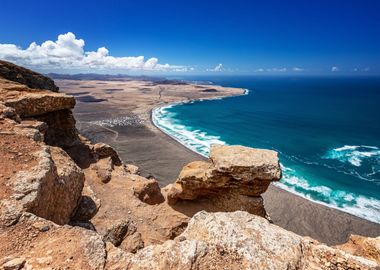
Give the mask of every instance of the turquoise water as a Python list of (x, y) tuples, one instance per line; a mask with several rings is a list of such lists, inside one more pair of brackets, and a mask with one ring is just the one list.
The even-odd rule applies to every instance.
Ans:
[(200, 101), (183, 104), (172, 105), (154, 110), (153, 119), (156, 125), (189, 148), (203, 155), (207, 156), (210, 145), (214, 143), (237, 144), (254, 147), (272, 149), (279, 152), (284, 175), (278, 186), (309, 199), (350, 213), (380, 224), (380, 78), (291, 78), (215, 77), (213, 78), (191, 78), (195, 80), (207, 80), (219, 85), (239, 87), (250, 89), (247, 95), (218, 100)]

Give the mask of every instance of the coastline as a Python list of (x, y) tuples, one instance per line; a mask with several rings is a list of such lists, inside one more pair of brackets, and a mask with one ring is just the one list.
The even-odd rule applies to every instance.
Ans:
[[(357, 234), (375, 237), (380, 234), (380, 224), (354, 215), (332, 206), (307, 198), (301, 194), (287, 190), (273, 182), (263, 195), (265, 207), (274, 223), (284, 228), (292, 231), (298, 234), (311, 237), (323, 241), (328, 244), (338, 244), (347, 241), (350, 234)], [(153, 125), (165, 135), (176, 142), (181, 147), (183, 147), (193, 152), (203, 159), (207, 159), (207, 155), (203, 155), (162, 128), (160, 126), (154, 116), (154, 112), (163, 108), (180, 105), (193, 102), (199, 102), (204, 100), (190, 100), (192, 101), (180, 102), (156, 106), (151, 112), (151, 124)], [(284, 218), (284, 213), (293, 217), (290, 219)], [(331, 226), (330, 222), (339, 223), (339, 226)], [(330, 236), (326, 238), (326, 231), (329, 231)], [(312, 214), (318, 213), (314, 219)], [(244, 94), (248, 94), (248, 88)], [(315, 226), (315, 224), (320, 224), (320, 226)], [(218, 100), (223, 98), (214, 98)], [(235, 96), (227, 96), (226, 98)], [(335, 217), (339, 214), (339, 218)], [(347, 224), (351, 224), (347, 228)]]
[(241, 88), (244, 92), (243, 94), (239, 94), (221, 97), (214, 97), (199, 99), (195, 99), (184, 101), (175, 102), (163, 105), (158, 105), (151, 109), (150, 112), (150, 124), (163, 133), (172, 139), (176, 141), (181, 145), (193, 152), (207, 159), (208, 157), (207, 155), (203, 155), (195, 150), (188, 146), (179, 139), (167, 132), (162, 128), (161, 129), (154, 115), (155, 111), (175, 106), (186, 104), (208, 100), (221, 100), (227, 98), (231, 98), (241, 96), (248, 95), (250, 90)]
[[(307, 199), (301, 196), (271, 184), (268, 189), (263, 195), (265, 208), (274, 224), (303, 236), (309, 236), (329, 245), (336, 245), (346, 242), (348, 238), (351, 234), (355, 234), (373, 237), (377, 237), (380, 233), (380, 225), (371, 221), (358, 217), (346, 212)], [(176, 147), (183, 149), (182, 151), (190, 151), (198, 156), (198, 160), (206, 160), (207, 158), (187, 147), (178, 140), (174, 138), (159, 128), (156, 127), (167, 140), (171, 140)]]
[[(152, 108), (167, 106), (173, 102), (182, 102), (192, 100), (181, 93), (176, 92), (176, 99), (167, 97), (165, 101), (155, 99), (148, 107), (133, 107), (117, 96), (104, 102), (96, 103), (88, 103), (78, 102), (74, 112), (80, 132), (94, 141), (104, 142), (109, 144), (117, 150), (123, 161), (139, 166), (143, 176), (150, 175), (157, 179), (162, 187), (175, 181), (183, 166), (192, 161), (206, 159), (188, 148), (155, 126), (151, 118)], [(263, 194), (265, 207), (271, 218), (275, 224), (301, 235), (309, 236), (328, 244), (337, 244), (345, 242), (350, 234), (357, 234), (367, 236), (380, 236), (380, 225), (338, 210), (311, 201), (294, 194), (271, 185), (267, 192)], [(140, 123), (123, 126), (103, 127), (92, 122), (96, 120), (130, 114), (131, 110), (141, 118), (148, 116), (146, 120)], [(139, 104), (141, 93), (134, 97), (128, 96), (128, 101), (134, 105)], [(73, 89), (73, 85), (68, 85), (66, 93), (73, 93), (83, 91), (80, 87)], [(96, 98), (104, 98), (100, 91), (90, 92)], [(116, 98), (122, 102), (111, 103)], [(223, 96), (234, 96), (230, 93)], [(176, 86), (176, 91), (182, 86)], [(94, 82), (87, 82), (88, 85)]]

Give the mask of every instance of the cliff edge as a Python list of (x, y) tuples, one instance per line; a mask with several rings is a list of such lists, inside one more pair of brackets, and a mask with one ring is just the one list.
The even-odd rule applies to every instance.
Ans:
[(72, 111), (76, 101), (72, 96), (61, 94), (50, 79), (26, 69), (1, 61), (0, 66), (0, 205), (0, 269), (229, 269), (379, 269), (380, 238), (366, 238), (352, 237), (349, 243), (335, 248), (326, 246), (312, 239), (294, 234), (270, 223), (263, 207), (261, 195), (272, 181), (277, 181), (282, 177), (277, 152), (237, 146), (213, 146), (209, 162), (199, 161), (187, 164), (175, 183), (160, 190), (156, 179), (140, 177), (137, 166), (123, 163), (114, 149), (103, 143), (94, 144), (78, 133)]

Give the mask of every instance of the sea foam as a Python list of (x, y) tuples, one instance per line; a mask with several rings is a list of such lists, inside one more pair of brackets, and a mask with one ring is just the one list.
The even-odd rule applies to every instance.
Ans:
[(185, 126), (177, 122), (174, 118), (175, 114), (167, 110), (171, 108), (175, 105), (171, 105), (155, 108), (152, 112), (152, 119), (153, 123), (165, 133), (185, 146), (190, 149), (206, 157), (208, 157), (210, 146), (213, 144), (226, 144), (224, 141), (220, 140), (220, 137), (207, 134), (208, 133), (198, 130), (192, 130)]
[(276, 186), (307, 199), (320, 204), (337, 209), (380, 224), (380, 200), (371, 197), (367, 197), (343, 190), (335, 189), (321, 185), (313, 185), (312, 181), (308, 180), (297, 174), (297, 172), (293, 169), (282, 165), (283, 176), (280, 182), (275, 183)]
[[(320, 204), (337, 209), (380, 224), (380, 200), (371, 197), (367, 197), (342, 190), (333, 189), (329, 187), (321, 185), (312, 185), (310, 181), (298, 175), (294, 169), (281, 165), (283, 170), (283, 179), (274, 185), (302, 197)], [(180, 121), (176, 119), (176, 114), (170, 110), (174, 106), (180, 105), (184, 103), (173, 104), (156, 108), (152, 112), (152, 120), (155, 125), (165, 133), (185, 146), (203, 156), (208, 157), (210, 146), (213, 144), (227, 144), (220, 136), (212, 135), (206, 132), (183, 125)], [(361, 164), (364, 159), (372, 157), (378, 157), (380, 149), (374, 146), (355, 146), (347, 145), (342, 147), (336, 148), (329, 152), (324, 158), (340, 160), (342, 162), (348, 162), (355, 166)], [(246, 94), (249, 94), (247, 89)]]
[(345, 145), (345, 146), (333, 149), (328, 151), (326, 155), (323, 156), (323, 158), (328, 159), (334, 159), (339, 161), (343, 163), (349, 163), (354, 166), (359, 167), (362, 165), (363, 161), (370, 161), (370, 159), (375, 159), (376, 163), (380, 163), (380, 150), (377, 146), (355, 145)]

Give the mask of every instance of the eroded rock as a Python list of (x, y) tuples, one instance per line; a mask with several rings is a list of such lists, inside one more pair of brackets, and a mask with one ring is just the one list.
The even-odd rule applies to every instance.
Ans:
[(120, 246), (120, 248), (128, 252), (135, 253), (139, 250), (143, 248), (144, 248), (144, 243), (142, 239), (141, 234), (138, 232), (134, 232), (133, 234), (126, 236), (126, 237), (123, 241)]
[[(23, 211), (28, 211), (45, 218), (51, 220), (60, 224), (64, 224), (68, 222), (73, 211), (77, 204), (83, 185), (84, 179), (84, 175), (81, 170), (62, 149), (46, 146), (30, 138), (25, 134), (24, 129), (15, 126), (11, 127), (13, 123), (9, 122), (8, 130), (12, 130), (13, 134), (0, 136), (0, 144), (4, 144), (1, 150), (0, 163), (3, 164), (3, 172), (0, 178), (0, 183), (4, 188), (1, 193), (0, 219), (2, 225), (8, 226), (15, 223)], [(35, 132), (40, 132), (36, 128)], [(9, 136), (13, 136), (11, 141)]]
[(266, 219), (240, 211), (232, 213), (214, 213), (200, 212), (191, 219), (185, 232), (174, 241), (170, 240), (160, 245), (154, 245), (144, 248), (134, 255), (124, 255), (125, 263), (132, 269), (274, 269), (278, 270), (323, 269), (375, 269), (377, 263), (353, 256), (302, 237), (271, 224)]
[(13, 259), (12, 259), (3, 264), (2, 267), (5, 270), (17, 270), (21, 269), (24, 265), (25, 263), (25, 259), (23, 258), (15, 258)]
[(83, 189), (82, 191), (82, 195), (79, 201), (78, 205), (72, 218), (72, 221), (86, 222), (90, 220), (91, 218), (95, 216), (101, 206), (101, 201), (97, 196), (95, 192), (93, 191), (91, 187), (86, 184), (85, 184)]
[(30, 88), (35, 89), (44, 89), (49, 90), (54, 92), (58, 92), (59, 88), (55, 84), (53, 80), (36, 72), (33, 71), (6, 61), (0, 60), (0, 76), (8, 80), (20, 83), (26, 85)]
[[(23, 258), (25, 265), (25, 269), (43, 269), (47, 268), (58, 269), (103, 269), (105, 263), (106, 257), (105, 245), (100, 235), (95, 232), (77, 227), (66, 226), (61, 226), (30, 214), (24, 214), (16, 225), (1, 229), (0, 230), (0, 253), (2, 257)], [(45, 227), (50, 229), (46, 230), (40, 230)]]
[(136, 232), (136, 227), (129, 221), (131, 220), (117, 220), (119, 221), (114, 221), (110, 228), (107, 229), (103, 234), (103, 240), (106, 242), (110, 242), (116, 247), (120, 245), (123, 241), (126, 236), (131, 235)]
[(141, 201), (151, 205), (162, 203), (165, 200), (162, 194), (158, 183), (157, 180), (153, 179), (148, 179), (141, 177), (137, 177), (135, 181), (135, 184), (133, 188), (134, 194), (135, 196), (141, 200)]
[(107, 158), (105, 158), (101, 159), (94, 164), (93, 163), (92, 168), (96, 173), (97, 177), (104, 183), (108, 183), (111, 180), (112, 176), (112, 172), (114, 168), (114, 167), (111, 156)]
[(132, 164), (126, 164), (125, 163), (124, 168), (127, 173), (139, 175), (140, 173), (139, 167)]
[(113, 164), (118, 166), (122, 164), (122, 163), (116, 151), (110, 146), (106, 144), (102, 143), (97, 143), (93, 145), (93, 150), (94, 154), (96, 157), (96, 159), (101, 159), (110, 157), (112, 160)]
[(375, 238), (365, 237), (357, 235), (351, 235), (347, 243), (337, 246), (337, 248), (342, 250), (353, 255), (363, 257), (368, 259), (373, 260), (380, 264), (380, 236)]
[(266, 215), (263, 205), (263, 201), (260, 195), (267, 189), (271, 181), (278, 181), (281, 177), (281, 170), (277, 153), (270, 150), (256, 149), (240, 146), (231, 146), (215, 145), (211, 147), (210, 156), (210, 162), (196, 161), (190, 163), (184, 167), (175, 183), (166, 187), (167, 197), (168, 202), (172, 205), (176, 204), (178, 200), (188, 200), (192, 201), (200, 199), (208, 199), (216, 211), (229, 211), (244, 210), (262, 216)]

